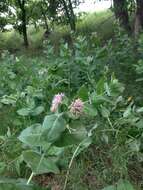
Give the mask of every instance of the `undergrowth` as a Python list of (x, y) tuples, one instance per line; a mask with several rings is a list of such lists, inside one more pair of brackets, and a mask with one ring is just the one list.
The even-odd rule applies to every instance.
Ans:
[(42, 188), (66, 189), (70, 190), (105, 189), (132, 189), (142, 190), (143, 185), (142, 170), (143, 156), (143, 150), (142, 146), (143, 138), (143, 130), (142, 123), (143, 119), (142, 90), (142, 47), (143, 42), (141, 36), (136, 50), (137, 54), (134, 53), (134, 42), (127, 36), (118, 32), (114, 41), (110, 40), (103, 47), (98, 40), (98, 35), (92, 35), (86, 38), (81, 36), (77, 37), (73, 36), (74, 40), (73, 49), (69, 49), (67, 44), (61, 42), (57, 57), (54, 51), (56, 51), (48, 40), (44, 42), (44, 51), (41, 57), (28, 57), (24, 55), (13, 55), (8, 52), (3, 52), (1, 57), (0, 72), (0, 111), (1, 128), (0, 137), (0, 148), (1, 152), (0, 161), (0, 172), (3, 177), (0, 181), (0, 188), (11, 188), (21, 190), (22, 188), (31, 190), (38, 188), (33, 186), (33, 182), (39, 185), (38, 189)]

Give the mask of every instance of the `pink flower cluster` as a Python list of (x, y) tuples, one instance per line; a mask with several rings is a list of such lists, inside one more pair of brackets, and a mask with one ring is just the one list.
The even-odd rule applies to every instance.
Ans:
[(53, 99), (52, 101), (51, 112), (56, 112), (59, 106), (62, 102), (64, 95), (63, 93), (59, 94), (56, 94)]
[[(79, 99), (74, 100), (69, 107), (70, 111), (71, 114), (72, 112), (72, 114), (77, 116), (83, 113), (84, 103), (81, 99), (77, 98)], [(57, 111), (60, 104), (62, 103), (64, 95), (63, 93), (59, 94), (59, 93), (55, 95), (52, 101), (51, 110), (50, 108), (51, 112), (55, 112)]]
[(78, 98), (77, 100), (76, 98), (75, 102), (74, 100), (70, 106), (70, 112), (75, 115), (79, 115), (83, 113), (84, 104), (82, 100)]

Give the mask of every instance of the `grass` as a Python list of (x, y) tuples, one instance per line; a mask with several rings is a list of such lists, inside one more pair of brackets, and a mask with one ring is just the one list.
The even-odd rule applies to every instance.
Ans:
[(105, 12), (95, 13), (89, 14), (82, 19), (82, 20), (77, 23), (77, 33), (83, 34), (85, 35), (89, 34), (89, 35), (94, 32), (98, 32), (96, 33), (103, 39), (109, 39), (109, 37), (111, 37), (113, 33), (113, 29), (114, 17), (111, 11), (107, 11)]
[(18, 33), (13, 30), (12, 31), (8, 31), (3, 33), (0, 33), (0, 50), (4, 50), (5, 49), (10, 51), (20, 49), (22, 46), (23, 41), (21, 37)]
[[(94, 13), (85, 15), (83, 18), (78, 20), (77, 23), (77, 30), (76, 34), (79, 35), (89, 35), (92, 33), (97, 33), (100, 39), (101, 39), (105, 40), (111, 38), (113, 34), (114, 24), (113, 26), (114, 20), (114, 19), (113, 15), (111, 11), (104, 11), (106, 12)], [(14, 52), (18, 50), (22, 50), (23, 52), (23, 41), (22, 36), (19, 35), (17, 31), (12, 30), (6, 32), (0, 33), (0, 51), (5, 49), (6, 50), (10, 50), (8, 51)], [(28, 29), (28, 37), (30, 45), (30, 49), (35, 52), (35, 49), (41, 49), (43, 43), (44, 37), (44, 29), (40, 27), (37, 31), (31, 25)], [(70, 31), (69, 27), (65, 26), (55, 26), (55, 28), (50, 37), (51, 40), (54, 45), (57, 45), (61, 39), (65, 39), (67, 37), (66, 36), (70, 35)]]
[[(22, 49), (23, 49), (23, 40), (21, 35), (17, 32), (13, 30), (12, 31), (8, 31), (6, 32), (0, 33), (0, 50), (8, 50), (12, 52), (15, 51)], [(33, 49), (37, 49), (41, 47), (43, 42), (43, 38), (44, 30), (41, 28), (40, 27), (38, 31), (36, 31), (32, 28), (31, 27), (28, 31), (28, 37), (30, 45), (30, 48)]]

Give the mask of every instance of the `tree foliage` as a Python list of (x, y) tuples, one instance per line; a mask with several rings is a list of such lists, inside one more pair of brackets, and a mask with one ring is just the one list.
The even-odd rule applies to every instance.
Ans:
[[(75, 13), (75, 9), (78, 5), (84, 1), (78, 0), (1, 0), (0, 5), (0, 30), (4, 31), (5, 27), (9, 24), (21, 34), (23, 35), (24, 43), (25, 47), (28, 47), (29, 43), (28, 41), (27, 28), (32, 24), (37, 30), (39, 26), (43, 26), (45, 29), (45, 37), (48, 37), (50, 33), (53, 29), (55, 24), (58, 25), (58, 24), (62, 25), (64, 24), (69, 25), (72, 31), (76, 31), (76, 21), (77, 19)], [(141, 0), (133, 1), (135, 0), (114, 0), (114, 7), (113, 9), (116, 17), (119, 21), (120, 25), (127, 31), (130, 33), (134, 30), (135, 33), (139, 33), (140, 29), (142, 29), (143, 25), (143, 1)], [(135, 22), (130, 22), (131, 18), (130, 17), (131, 15), (135, 15)], [(132, 24), (130, 23), (134, 23), (134, 27)]]

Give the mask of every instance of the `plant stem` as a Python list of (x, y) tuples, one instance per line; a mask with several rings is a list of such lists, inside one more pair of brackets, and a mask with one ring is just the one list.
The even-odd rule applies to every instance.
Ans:
[(75, 150), (71, 159), (69, 163), (68, 169), (66, 174), (66, 178), (64, 184), (63, 190), (66, 190), (66, 188), (69, 176), (71, 167), (74, 159), (76, 155), (76, 153), (77, 153), (79, 149), (81, 144), (79, 144)]
[(107, 117), (107, 119), (109, 123), (110, 127), (111, 125), (112, 130), (114, 130), (114, 128), (111, 122), (109, 117)]
[(31, 181), (34, 175), (34, 173), (32, 172), (27, 182), (27, 184), (28, 186)]

